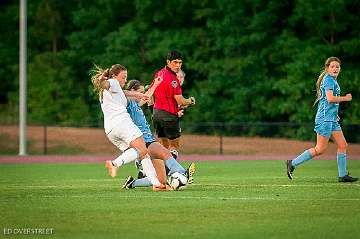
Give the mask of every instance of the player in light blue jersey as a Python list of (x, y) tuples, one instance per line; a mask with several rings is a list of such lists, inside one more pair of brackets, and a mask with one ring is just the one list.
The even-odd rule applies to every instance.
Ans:
[[(154, 139), (152, 132), (141, 107), (144, 103), (146, 102), (142, 100), (138, 101), (133, 99), (129, 99), (128, 103), (127, 110), (129, 114), (136, 126), (140, 129), (143, 134), (144, 140), (153, 163), (158, 175), (160, 182), (165, 183), (166, 179), (165, 165), (169, 171), (169, 175), (175, 172), (178, 172), (187, 176), (188, 180), (192, 180), (192, 176), (195, 171), (189, 170), (185, 170), (174, 158), (171, 154), (170, 151)], [(135, 180), (132, 176), (128, 176), (123, 186), (123, 187), (128, 189), (143, 186), (151, 186), (150, 182), (147, 177), (141, 178)], [(144, 86), (137, 80), (128, 81), (127, 90), (131, 91), (144, 92)], [(153, 86), (145, 93), (150, 99), (158, 84), (160, 83), (162, 79), (159, 76), (154, 82)], [(194, 168), (193, 163), (188, 169)]]
[(311, 159), (316, 156), (321, 155), (327, 148), (330, 137), (336, 142), (337, 146), (338, 182), (353, 182), (358, 180), (358, 178), (349, 176), (346, 171), (346, 159), (347, 143), (342, 131), (339, 121), (338, 111), (340, 102), (352, 101), (352, 96), (350, 93), (340, 97), (340, 87), (338, 83), (337, 78), (340, 72), (340, 65), (341, 63), (339, 59), (335, 57), (329, 57), (325, 63), (325, 68), (319, 77), (316, 84), (317, 92), (316, 100), (314, 104), (318, 103), (318, 107), (315, 122), (314, 130), (317, 134), (317, 139), (316, 146), (305, 151), (295, 159), (287, 161), (287, 174), (290, 180), (293, 178), (293, 170), (299, 165)]

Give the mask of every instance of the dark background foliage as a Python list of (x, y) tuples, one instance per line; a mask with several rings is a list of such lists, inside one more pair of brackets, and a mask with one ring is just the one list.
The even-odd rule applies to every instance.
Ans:
[[(345, 124), (360, 124), (360, 104), (358, 98), (360, 86), (359, 66), (360, 50), (360, 2), (348, 0), (320, 1), (208, 0), (203, 1), (189, 0), (176, 1), (138, 0), (131, 1), (123, 0), (34, 0), (28, 2), (28, 117), (30, 123), (44, 124), (101, 125), (102, 116), (97, 99), (92, 90), (89, 73), (95, 64), (106, 67), (119, 62), (128, 68), (129, 79), (136, 78), (147, 84), (151, 82), (153, 73), (165, 65), (164, 57), (169, 50), (176, 49), (184, 54), (184, 69), (187, 75), (183, 91), (185, 96), (194, 95), (197, 99), (197, 105), (188, 111), (183, 120), (184, 124), (199, 122), (225, 122), (229, 124), (239, 122), (281, 122), (312, 123), (316, 109), (313, 105), (315, 94), (315, 83), (327, 57), (336, 56), (342, 60), (342, 72), (339, 79), (343, 95), (350, 91), (353, 95), (353, 102), (341, 104), (340, 116)], [(0, 115), (3, 121), (9, 119), (16, 120), (18, 111), (18, 89), (19, 1), (2, 1), (0, 5), (1, 38), (0, 43)], [(296, 131), (283, 132), (290, 137), (304, 138), (311, 130), (299, 127)], [(234, 133), (234, 128), (225, 126), (224, 132)]]

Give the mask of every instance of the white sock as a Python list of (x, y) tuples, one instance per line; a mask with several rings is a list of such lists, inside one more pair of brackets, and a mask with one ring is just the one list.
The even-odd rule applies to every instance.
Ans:
[(131, 148), (125, 151), (118, 157), (114, 160), (112, 162), (114, 166), (119, 167), (123, 165), (131, 162), (135, 160), (139, 157), (138, 151), (134, 148)]
[(156, 186), (160, 186), (161, 184), (158, 179), (157, 176), (156, 171), (153, 165), (149, 156), (148, 155), (143, 159), (141, 161), (143, 167), (144, 173), (145, 173), (152, 184), (152, 185)]

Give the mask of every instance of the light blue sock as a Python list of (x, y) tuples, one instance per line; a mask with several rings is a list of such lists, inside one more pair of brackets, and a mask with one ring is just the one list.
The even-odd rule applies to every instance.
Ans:
[(171, 174), (175, 172), (179, 172), (179, 173), (183, 174), (187, 171), (172, 157), (168, 158), (170, 159), (165, 160), (165, 164), (168, 169), (170, 170), (169, 174)]
[(344, 177), (346, 174), (346, 153), (337, 153), (337, 159), (338, 169), (338, 173), (339, 177)]
[(145, 178), (137, 179), (133, 182), (133, 187), (145, 187), (152, 186), (152, 184), (150, 180), (146, 177)]
[(292, 161), (292, 165), (296, 167), (297, 166), (313, 158), (312, 157), (312, 156), (309, 150), (305, 150), (303, 153), (293, 160)]

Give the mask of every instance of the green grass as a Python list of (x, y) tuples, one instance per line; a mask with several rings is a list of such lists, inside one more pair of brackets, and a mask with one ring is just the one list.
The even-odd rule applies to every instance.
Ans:
[[(0, 206), (1, 210), (0, 225), (2, 237), (4, 228), (53, 228), (55, 234), (43, 238), (190, 238), (337, 238), (360, 238), (360, 183), (342, 184), (337, 182), (337, 167), (335, 161), (313, 161), (295, 170), (295, 180), (289, 181), (284, 174), (284, 161), (226, 161), (224, 162), (197, 162), (197, 172), (195, 176), (195, 183), (183, 191), (165, 192), (153, 192), (148, 188), (140, 188), (132, 190), (120, 190), (120, 184), (128, 174), (136, 174), (133, 165), (128, 165), (120, 169), (118, 179), (110, 179), (102, 164), (56, 164), (0, 165)], [(353, 175), (360, 176), (360, 161), (349, 161), (348, 166)], [(40, 235), (27, 235), (26, 238), (38, 238)]]

